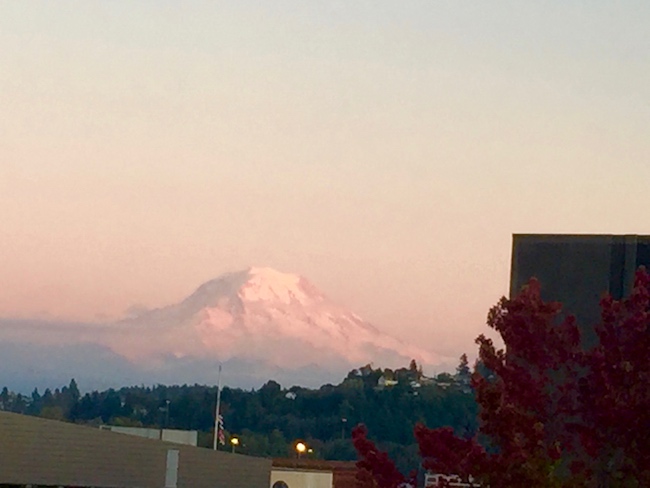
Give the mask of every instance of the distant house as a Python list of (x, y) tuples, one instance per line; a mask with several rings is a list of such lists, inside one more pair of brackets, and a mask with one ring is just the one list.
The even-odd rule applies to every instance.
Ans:
[(6, 412), (0, 412), (0, 486), (18, 487), (33, 486), (48, 486), (65, 488), (116, 487), (212, 488), (270, 488), (271, 460), (246, 456), (117, 433), (105, 430)]
[(381, 376), (378, 380), (377, 385), (377, 389), (382, 389), (398, 385), (399, 381), (391, 379), (387, 379), (385, 376)]
[(453, 475), (448, 475), (436, 474), (428, 472), (424, 474), (423, 488), (435, 488), (439, 486), (440, 481), (444, 481), (448, 484), (444, 485), (451, 488), (479, 488), (480, 485), (473, 483), (468, 483), (462, 482), (459, 476)]

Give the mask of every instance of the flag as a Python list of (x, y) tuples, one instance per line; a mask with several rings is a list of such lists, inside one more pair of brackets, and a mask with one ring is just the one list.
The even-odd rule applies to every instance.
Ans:
[(221, 445), (225, 445), (225, 436), (223, 419), (222, 415), (218, 415), (218, 423), (217, 421), (218, 427), (218, 441)]

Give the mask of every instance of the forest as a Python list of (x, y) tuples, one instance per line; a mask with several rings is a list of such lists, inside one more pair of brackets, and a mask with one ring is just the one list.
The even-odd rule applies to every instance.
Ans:
[[(369, 365), (350, 371), (340, 384), (311, 389), (296, 386), (286, 389), (272, 379), (255, 391), (226, 387), (222, 389), (221, 408), (227, 445), (220, 448), (230, 450), (229, 439), (235, 435), (240, 441), (237, 452), (257, 456), (285, 457), (294, 455), (293, 446), (298, 439), (304, 441), (312, 451), (309, 456), (331, 460), (354, 460), (357, 455), (350, 438), (351, 429), (362, 423), (368, 427), (381, 447), (405, 470), (417, 462), (417, 445), (412, 433), (416, 424), (423, 423), (433, 428), (448, 426), (462, 436), (473, 436), (477, 429), (477, 407), (470, 386), (470, 370), (463, 355), (455, 374), (442, 373), (432, 379), (425, 376), (414, 360), (406, 367), (394, 370), (377, 368)], [(171, 386), (133, 386), (81, 394), (74, 378), (67, 386), (42, 392), (35, 389), (31, 395), (16, 394), (3, 387), (0, 396), (0, 409), (93, 426), (111, 425), (198, 430), (200, 446), (211, 447), (217, 390), (215, 386), (193, 385)]]

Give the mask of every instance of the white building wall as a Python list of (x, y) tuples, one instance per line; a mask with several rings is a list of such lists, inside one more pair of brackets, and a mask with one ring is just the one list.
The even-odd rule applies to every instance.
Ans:
[(103, 428), (110, 430), (113, 432), (119, 433), (152, 439), (160, 439), (160, 430), (158, 429), (141, 428), (131, 427), (109, 426), (103, 426)]
[(114, 432), (142, 437), (170, 442), (178, 444), (197, 446), (198, 440), (198, 431), (192, 431), (169, 429), (157, 429), (132, 427), (110, 426), (102, 426), (102, 429), (110, 430)]
[(270, 488), (278, 481), (283, 481), (287, 484), (288, 488), (333, 488), (333, 473), (329, 471), (290, 470), (286, 469), (273, 468), (271, 472), (271, 479)]
[(162, 429), (162, 440), (179, 444), (191, 445), (192, 446), (197, 446), (198, 440), (198, 432), (196, 431), (175, 430), (169, 429)]

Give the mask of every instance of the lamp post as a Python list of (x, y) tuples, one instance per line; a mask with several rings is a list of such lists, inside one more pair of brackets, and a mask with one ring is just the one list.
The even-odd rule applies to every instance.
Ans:
[(230, 441), (232, 448), (232, 453), (235, 453), (236, 446), (238, 446), (240, 442), (238, 437), (232, 437), (230, 440)]
[(296, 451), (299, 459), (302, 455), (307, 449), (307, 446), (302, 442), (297, 442), (295, 446)]

